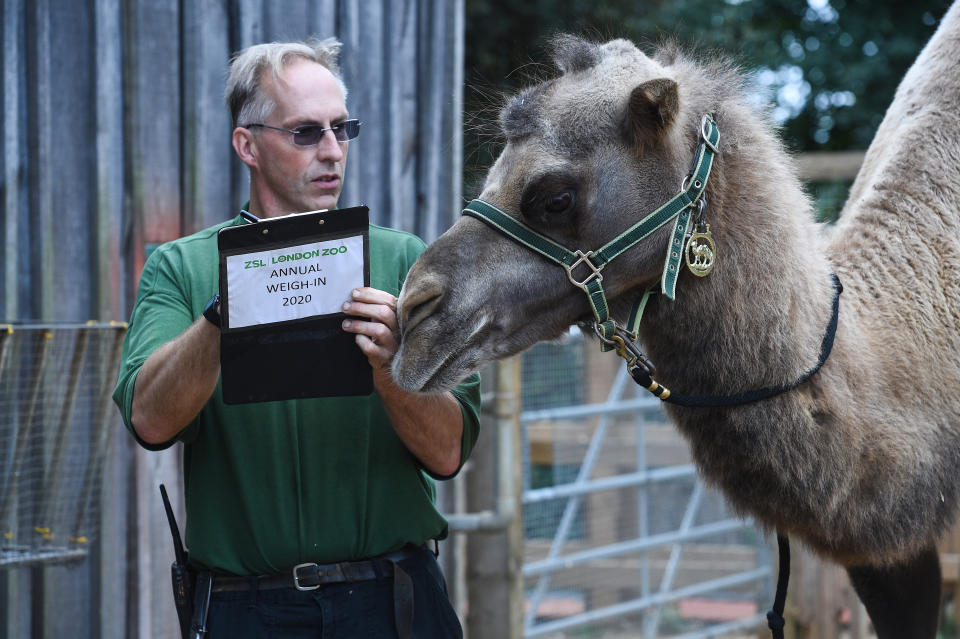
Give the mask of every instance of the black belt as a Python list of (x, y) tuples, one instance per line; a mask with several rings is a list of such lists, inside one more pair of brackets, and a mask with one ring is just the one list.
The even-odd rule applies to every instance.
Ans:
[(285, 588), (293, 588), (303, 591), (314, 590), (324, 585), (338, 583), (349, 583), (373, 580), (394, 574), (395, 563), (412, 557), (421, 550), (410, 545), (397, 551), (378, 556), (372, 559), (324, 564), (309, 563), (298, 564), (288, 573), (257, 576), (213, 576), (212, 592), (228, 592), (254, 589), (261, 590)]
[(329, 564), (306, 563), (295, 566), (290, 573), (245, 577), (214, 576), (212, 592), (224, 592), (241, 591), (254, 589), (261, 590), (292, 588), (303, 591), (315, 590), (322, 585), (366, 581), (388, 576), (393, 573), (393, 562), (384, 559), (358, 561)]
[(412, 630), (414, 606), (412, 580), (397, 562), (410, 558), (426, 549), (408, 546), (403, 549), (365, 560), (341, 562), (329, 564), (303, 563), (296, 566), (288, 573), (247, 577), (213, 576), (212, 592), (222, 592), (292, 588), (302, 591), (312, 591), (329, 584), (358, 582), (375, 580), (379, 577), (393, 576), (394, 611), (396, 628), (399, 636), (404, 639), (412, 636)]

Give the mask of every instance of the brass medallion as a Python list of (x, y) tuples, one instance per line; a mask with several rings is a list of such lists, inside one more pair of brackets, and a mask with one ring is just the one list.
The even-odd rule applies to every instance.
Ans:
[(705, 224), (705, 230), (699, 230), (691, 235), (686, 245), (685, 259), (690, 272), (699, 277), (705, 277), (712, 271), (716, 260), (716, 247), (711, 234), (709, 224)]

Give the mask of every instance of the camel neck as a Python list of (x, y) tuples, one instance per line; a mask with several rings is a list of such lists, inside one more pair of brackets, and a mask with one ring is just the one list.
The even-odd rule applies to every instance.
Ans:
[(644, 361), (644, 366), (632, 365), (628, 366), (630, 374), (639, 385), (649, 390), (659, 398), (673, 405), (696, 408), (719, 408), (739, 406), (769, 399), (795, 389), (812, 378), (825, 363), (832, 351), (838, 325), (840, 295), (843, 289), (840, 279), (833, 273), (834, 293), (830, 318), (824, 333), (817, 362), (801, 376), (788, 384), (767, 386), (733, 394), (717, 395), (698, 395), (684, 394), (669, 390), (651, 377), (650, 361)]
[[(650, 356), (660, 371), (657, 380), (675, 392), (692, 395), (733, 395), (759, 388), (779, 387), (795, 382), (817, 362), (825, 330), (829, 324), (834, 294), (828, 261), (822, 251), (819, 225), (813, 223), (807, 200), (796, 177), (779, 168), (784, 174), (760, 178), (733, 179), (728, 169), (718, 182), (727, 189), (710, 196), (708, 214), (717, 244), (717, 266), (705, 279), (683, 273), (678, 283), (676, 301), (670, 302), (660, 296), (648, 311), (640, 331)], [(724, 153), (717, 170), (738, 164), (737, 148)], [(783, 153), (774, 144), (770, 150), (775, 156)], [(775, 159), (771, 161), (771, 165), (786, 166)]]

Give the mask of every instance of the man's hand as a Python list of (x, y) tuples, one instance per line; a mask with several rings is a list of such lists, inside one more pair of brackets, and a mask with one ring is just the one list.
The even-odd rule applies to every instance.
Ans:
[(372, 321), (346, 319), (343, 323), (343, 330), (356, 334), (356, 342), (374, 369), (375, 377), (383, 374), (390, 375), (389, 369), (392, 359), (398, 348), (397, 298), (387, 292), (367, 287), (352, 290), (352, 300), (343, 304), (343, 311), (348, 314), (367, 318)]
[(371, 321), (347, 319), (343, 323), (343, 330), (356, 334), (356, 342), (373, 368), (374, 385), (381, 398), (395, 431), (410, 452), (414, 454), (427, 469), (440, 476), (448, 476), (456, 472), (460, 464), (463, 423), (460, 405), (450, 392), (436, 395), (421, 395), (408, 393), (397, 387), (392, 378), (391, 363), (399, 345), (398, 321), (396, 316), (397, 298), (389, 293), (368, 287), (352, 290), (352, 300), (343, 304), (343, 311), (348, 314), (367, 318)]

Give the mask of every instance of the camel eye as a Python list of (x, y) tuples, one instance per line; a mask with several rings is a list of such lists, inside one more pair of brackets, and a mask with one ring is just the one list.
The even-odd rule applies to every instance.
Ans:
[(572, 206), (574, 198), (572, 191), (563, 191), (550, 197), (545, 204), (545, 210), (549, 213), (560, 213), (567, 210)]
[(553, 174), (543, 176), (528, 185), (521, 196), (520, 205), (520, 212), (527, 220), (548, 225), (563, 223), (575, 210), (578, 185), (576, 177), (565, 174)]

